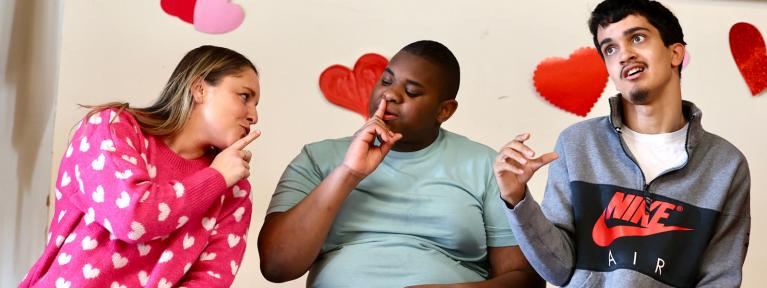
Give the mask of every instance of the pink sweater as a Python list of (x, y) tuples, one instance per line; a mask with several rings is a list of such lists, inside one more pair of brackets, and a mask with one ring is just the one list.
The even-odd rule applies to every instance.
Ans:
[(28, 273), (19, 287), (55, 287), (59, 288), (92, 287), (230, 287), (242, 259), (251, 215), (250, 185), (245, 179), (227, 189), (223, 175), (209, 167), (213, 157), (206, 156), (193, 160), (183, 159), (167, 147), (162, 140), (142, 133), (135, 119), (128, 113), (116, 114), (114, 110), (105, 110), (82, 122), (62, 160), (56, 184), (56, 203), (47, 245), (41, 257)]

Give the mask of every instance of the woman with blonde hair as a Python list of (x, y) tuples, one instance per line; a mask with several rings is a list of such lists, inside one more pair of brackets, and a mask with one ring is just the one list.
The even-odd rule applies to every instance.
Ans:
[(149, 107), (135, 108), (125, 103), (112, 103), (87, 107), (91, 109), (81, 122), (61, 162), (56, 183), (56, 202), (47, 245), (41, 257), (28, 273), (19, 287), (228, 287), (232, 283), (243, 256), (251, 211), (249, 175), (250, 152), (243, 149), (261, 133), (250, 129), (257, 121), (256, 106), (259, 100), (259, 80), (256, 68), (246, 57), (229, 49), (212, 46), (202, 46), (187, 53), (177, 66), (156, 102)]

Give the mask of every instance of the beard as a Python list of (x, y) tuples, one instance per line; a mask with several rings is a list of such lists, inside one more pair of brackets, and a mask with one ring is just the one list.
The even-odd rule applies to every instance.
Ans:
[(649, 91), (646, 89), (637, 88), (630, 91), (628, 97), (629, 95), (629, 100), (632, 104), (637, 105), (641, 105), (646, 104), (649, 100)]

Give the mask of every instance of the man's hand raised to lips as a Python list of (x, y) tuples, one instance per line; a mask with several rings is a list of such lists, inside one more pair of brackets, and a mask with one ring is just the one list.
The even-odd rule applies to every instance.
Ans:
[[(360, 177), (365, 177), (374, 171), (391, 149), (396, 142), (402, 138), (402, 134), (392, 132), (384, 122), (383, 118), (386, 110), (386, 103), (385, 99), (381, 99), (379, 106), (374, 114), (355, 134), (350, 144), (342, 164)], [(375, 147), (375, 142), (376, 138), (380, 139), (380, 145)]]

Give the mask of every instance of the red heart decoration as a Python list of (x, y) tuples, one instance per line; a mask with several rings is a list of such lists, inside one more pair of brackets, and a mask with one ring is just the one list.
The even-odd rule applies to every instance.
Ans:
[(369, 53), (360, 57), (355, 64), (353, 70), (341, 65), (336, 64), (325, 69), (320, 76), (319, 84), (321, 90), (328, 101), (332, 103), (361, 115), (366, 119), (368, 118), (368, 105), (371, 93), (374, 86), (388, 64), (387, 58), (374, 53)]
[(579, 48), (572, 53), (568, 59), (553, 57), (545, 59), (538, 64), (533, 76), (534, 85), (541, 96), (558, 108), (575, 114), (584, 118), (600, 97), (607, 83), (608, 74), (603, 61), (595, 48)]
[(741, 22), (735, 24), (731, 27), (729, 37), (731, 53), (753, 96), (767, 90), (767, 48), (759, 30), (751, 24)]
[(161, 0), (160, 4), (163, 10), (168, 14), (172, 16), (175, 16), (188, 23), (193, 24), (194, 16), (194, 8), (196, 4), (196, 0)]

